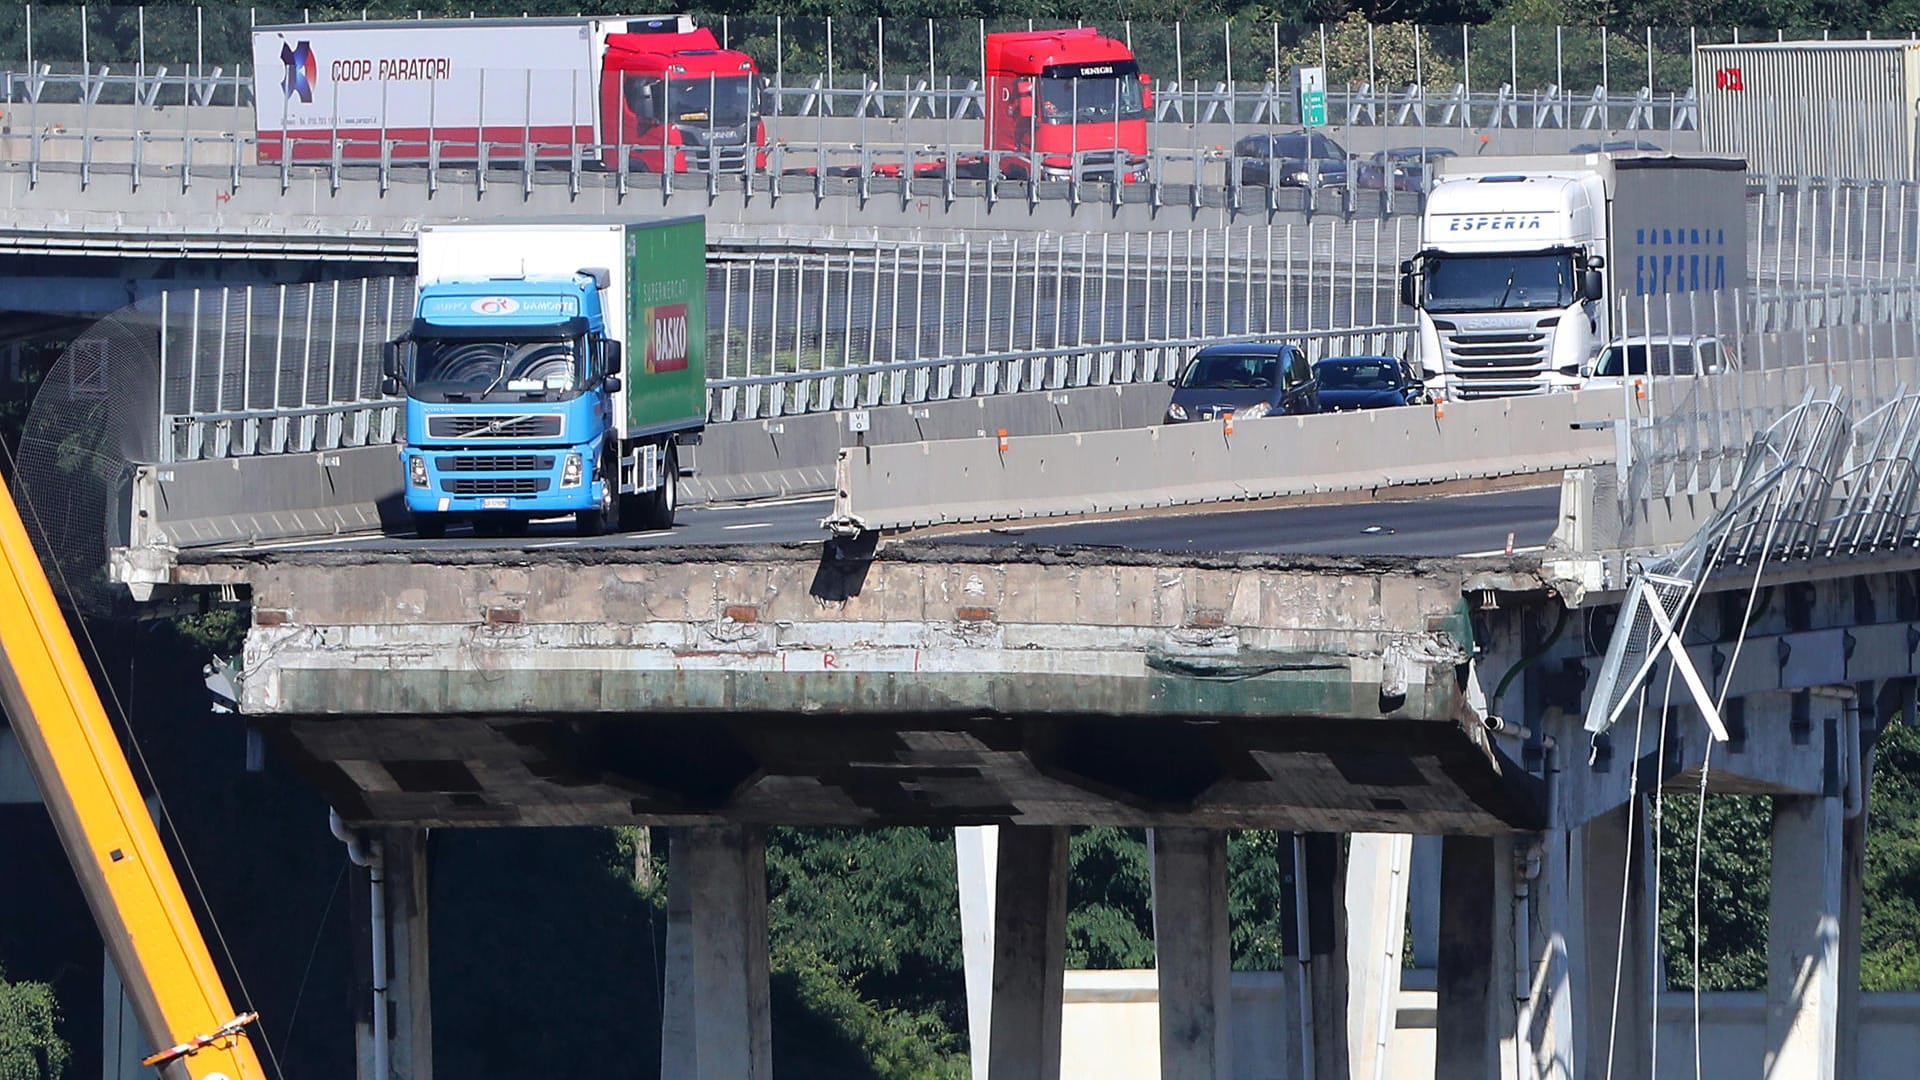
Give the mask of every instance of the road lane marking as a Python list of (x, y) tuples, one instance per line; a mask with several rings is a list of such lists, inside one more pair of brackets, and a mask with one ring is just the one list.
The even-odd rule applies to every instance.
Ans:
[(1464, 558), (1484, 558), (1504, 556), (1510, 554), (1516, 555), (1540, 552), (1545, 550), (1545, 545), (1524, 547), (1515, 547), (1510, 551), (1504, 547), (1486, 551), (1463, 553), (1455, 557)]
[(720, 527), (725, 531), (754, 529), (772, 527), (774, 523), (770, 522), (756, 522), (754, 523), (744, 523), (727, 525)]
[(808, 495), (779, 500), (755, 500), (743, 503), (721, 504), (710, 504), (687, 509), (708, 512), (750, 511), (766, 508), (786, 507), (820, 503), (831, 503), (835, 497), (828, 495)]

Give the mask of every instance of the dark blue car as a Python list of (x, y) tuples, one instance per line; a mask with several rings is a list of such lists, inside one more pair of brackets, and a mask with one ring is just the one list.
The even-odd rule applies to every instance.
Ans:
[(1407, 366), (1397, 359), (1383, 356), (1328, 357), (1313, 364), (1322, 408), (1326, 411), (1342, 411), (1392, 407), (1425, 401), (1424, 382), (1413, 377)]
[(1166, 418), (1167, 423), (1214, 420), (1231, 411), (1237, 419), (1251, 420), (1270, 415), (1299, 415), (1322, 411), (1313, 370), (1301, 348), (1285, 344), (1216, 344), (1198, 349), (1170, 384), (1175, 388)]

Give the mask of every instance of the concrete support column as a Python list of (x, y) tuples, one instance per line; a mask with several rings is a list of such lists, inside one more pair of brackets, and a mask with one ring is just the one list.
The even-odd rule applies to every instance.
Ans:
[(1527, 1048), (1534, 1074), (1547, 1080), (1573, 1080), (1581, 1075), (1574, 1008), (1572, 947), (1581, 934), (1573, 901), (1575, 895), (1570, 832), (1563, 829), (1547, 831), (1540, 839), (1537, 858), (1522, 865), (1532, 867), (1530, 939), (1522, 944), (1530, 950), (1527, 971), (1531, 1024), (1525, 1033)]
[(41, 800), (36, 784), (28, 770), (24, 755), (10, 729), (0, 723), (0, 805), (13, 804), (38, 804)]
[(1440, 872), (1442, 837), (1434, 834), (1412, 837), (1411, 867), (1407, 910), (1412, 941), (1414, 967), (1429, 970), (1437, 968), (1439, 925)]
[(1348, 929), (1349, 1058), (1352, 1075), (1369, 1079), (1392, 1073), (1387, 1058), (1395, 1018), (1407, 924), (1408, 886), (1415, 838), (1402, 834), (1354, 834), (1350, 840), (1345, 892), (1345, 911)]
[(1447, 836), (1443, 845), (1437, 993), (1435, 1076), (1501, 1078), (1514, 1076), (1516, 1020), (1513, 973), (1515, 969), (1512, 898), (1514, 878), (1512, 837)]
[(1770, 1080), (1831, 1080), (1835, 1077), (1839, 994), (1839, 937), (1843, 902), (1842, 804), (1839, 798), (1820, 796), (1776, 796), (1773, 801), (1771, 896), (1769, 907), (1767, 1033), (1764, 1074)]
[(430, 968), (428, 833), (422, 829), (384, 829), (379, 838), (385, 866), (389, 970), (388, 995), (390, 1001), (389, 1066), (393, 1080), (428, 1080), (433, 1076)]
[(1861, 944), (1868, 817), (1863, 804), (1859, 813), (1842, 823), (1842, 907), (1838, 946), (1839, 952), (1836, 1075), (1840, 1077), (1858, 1076), (1860, 1068)]
[(388, 828), (367, 831), (356, 840), (368, 865), (353, 867), (351, 903), (356, 980), (356, 1075), (363, 1080), (425, 1080), (431, 1076), (432, 1064), (427, 832), (419, 829)]
[(964, 977), (967, 995), (970, 1060), (972, 1080), (987, 1080), (990, 1057), (994, 909), (999, 826), (964, 826), (955, 828), (955, 852), (962, 939)]
[(1312, 1042), (1313, 1080), (1346, 1080), (1350, 1074), (1348, 1037), (1349, 1025), (1348, 927), (1346, 915), (1347, 838), (1342, 834), (1312, 833), (1303, 837), (1308, 924), (1304, 951), (1309, 965), (1306, 992), (1310, 995), (1313, 1021)]
[(662, 1022), (662, 1075), (710, 1080), (769, 1080), (772, 1074), (768, 978), (766, 876), (764, 835), (760, 829), (733, 825), (670, 829), (667, 970)]
[(683, 828), (668, 828), (668, 890), (666, 910), (664, 981), (662, 998), (661, 1077), (693, 1077), (696, 1073), (694, 1014), (694, 938), (692, 921), (691, 876), (687, 865), (691, 858)]
[(103, 949), (102, 1024), (102, 1080), (151, 1080), (154, 1074), (153, 1068), (142, 1064), (142, 1060), (151, 1050), (141, 1029), (135, 1008), (125, 992), (124, 985), (110, 951)]
[(989, 1075), (993, 1080), (1056, 1080), (1060, 1072), (1069, 830), (1064, 827), (1014, 826), (999, 830), (992, 969), (993, 991)]
[(1187, 828), (1158, 828), (1151, 830), (1155, 946), (1159, 1004), (1161, 1080), (1210, 1080), (1233, 1076), (1231, 1014), (1231, 963), (1227, 895), (1227, 837), (1223, 831)]
[(1648, 874), (1651, 851), (1644, 813), (1636, 800), (1593, 819), (1570, 836), (1569, 858), (1573, 869), (1569, 899), (1578, 909), (1571, 924), (1579, 934), (1573, 948), (1579, 1001), (1575, 1017), (1575, 1040), (1585, 1076), (1637, 1077), (1650, 1075), (1656, 975), (1654, 970), (1655, 920)]

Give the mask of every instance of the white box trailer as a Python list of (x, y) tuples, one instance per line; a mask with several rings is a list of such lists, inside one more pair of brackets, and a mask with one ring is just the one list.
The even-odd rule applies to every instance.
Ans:
[(1694, 55), (1704, 153), (1746, 158), (1754, 175), (1892, 181), (1917, 180), (1915, 131), (1920, 119), (1920, 43), (1901, 40), (1767, 42), (1702, 46)]
[(470, 162), (480, 160), (482, 142), (495, 148), (487, 155), (519, 158), (526, 143), (540, 144), (537, 155), (566, 160), (572, 144), (599, 144), (600, 80), (610, 34), (692, 32), (690, 16), (363, 21), (262, 26), (252, 36), (258, 161), (332, 161), (337, 141), (341, 160), (380, 160), (411, 161)]

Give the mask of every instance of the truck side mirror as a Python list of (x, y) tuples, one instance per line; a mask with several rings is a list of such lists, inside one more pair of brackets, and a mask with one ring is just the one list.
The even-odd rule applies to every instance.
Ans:
[(1601, 272), (1596, 269), (1589, 269), (1583, 272), (1581, 282), (1581, 291), (1582, 299), (1586, 301), (1598, 301), (1604, 298), (1604, 281)]
[(380, 392), (386, 396), (400, 396), (402, 391), (398, 378), (387, 376), (380, 381)]
[(606, 341), (603, 346), (605, 350), (605, 360), (606, 370), (609, 375), (618, 375), (623, 369), (622, 363), (623, 359), (622, 344), (616, 341)]
[(400, 375), (400, 340), (392, 340), (384, 343), (382, 347), (382, 374), (388, 379), (397, 379)]
[(1153, 95), (1151, 77), (1145, 73), (1141, 73), (1138, 77), (1142, 87), (1142, 111), (1150, 113), (1153, 107)]
[(609, 375), (604, 381), (605, 389), (607, 393), (619, 393), (623, 388), (622, 380), (617, 376)]
[(1418, 275), (1411, 272), (1404, 272), (1400, 280), (1400, 302), (1405, 306), (1418, 308)]

